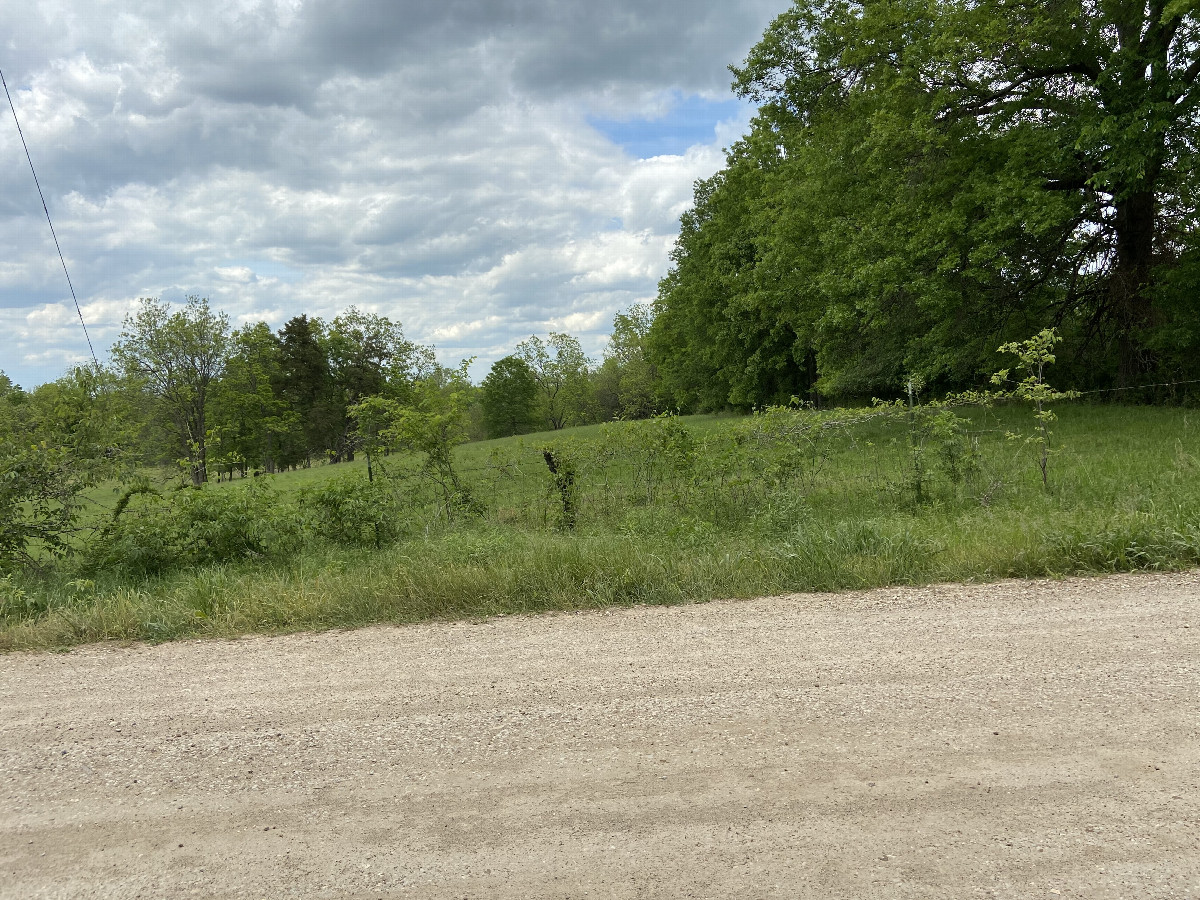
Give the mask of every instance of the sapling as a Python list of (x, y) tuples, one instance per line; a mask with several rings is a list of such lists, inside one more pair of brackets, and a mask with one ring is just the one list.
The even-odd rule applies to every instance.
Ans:
[[(998, 352), (1015, 354), (1019, 360), (1015, 368), (1023, 375), (1014, 388), (1000, 395), (1028, 401), (1034, 405), (1035, 435), (1026, 440), (1036, 443), (1038, 450), (1038, 464), (1044, 488), (1048, 488), (1048, 464), (1051, 453), (1052, 424), (1058, 417), (1044, 405), (1049, 401), (1079, 397), (1078, 391), (1057, 391), (1045, 381), (1045, 367), (1055, 361), (1053, 347), (1063, 339), (1050, 327), (1025, 341), (1007, 343), (998, 348)], [(1003, 385), (1009, 382), (1010, 369), (1002, 369), (991, 377), (992, 384)]]

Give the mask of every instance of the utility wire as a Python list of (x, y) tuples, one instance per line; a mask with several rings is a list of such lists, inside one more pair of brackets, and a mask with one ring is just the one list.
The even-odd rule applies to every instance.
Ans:
[(0, 71), (0, 82), (3, 86), (35, 183), (43, 208), (60, 260), (81, 325), (94, 363), (99, 365), (69, 274), (63, 253), (61, 249), (35, 169), (18, 119), (17, 114), (1, 69)]

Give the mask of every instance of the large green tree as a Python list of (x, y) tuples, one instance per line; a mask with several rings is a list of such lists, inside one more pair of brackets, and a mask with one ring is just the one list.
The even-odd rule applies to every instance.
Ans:
[(591, 362), (584, 352), (578, 339), (568, 334), (551, 332), (546, 341), (535, 335), (517, 345), (513, 356), (525, 363), (532, 374), (538, 390), (539, 411), (547, 429), (558, 430), (570, 425), (590, 421), (593, 403), (592, 386), (589, 377)]
[(538, 410), (538, 385), (528, 364), (517, 356), (506, 356), (494, 363), (481, 384), (479, 398), (488, 438), (494, 438), (525, 434), (535, 430), (537, 426)]
[(334, 446), (330, 447), (334, 460), (353, 460), (355, 447), (353, 420), (348, 408), (368, 397), (383, 395), (402, 401), (407, 399), (417, 381), (435, 369), (432, 351), (405, 338), (400, 324), (380, 315), (361, 311), (352, 306), (334, 319), (325, 332), (323, 342), (332, 380), (337, 389), (342, 407), (342, 426)]
[[(761, 105), (752, 133), (732, 148), (726, 171), (698, 188), (696, 210), (684, 224), (673, 269), (660, 294), (656, 344), (664, 361), (711, 359), (705, 368), (734, 401), (756, 402), (769, 373), (796, 378), (814, 364), (826, 390), (868, 390), (895, 380), (905, 369), (923, 368), (932, 376), (961, 381), (979, 373), (996, 342), (1055, 323), (1068, 335), (1077, 373), (1131, 382), (1196, 338), (1196, 310), (1185, 285), (1196, 231), (1198, 23), (1196, 2), (1015, 2), (1011, 0), (808, 0), (778, 17), (735, 75), (735, 89)], [(722, 374), (741, 361), (765, 371), (742, 388)]]
[(298, 431), (299, 416), (278, 392), (283, 380), (281, 341), (263, 321), (242, 327), (233, 333), (225, 370), (214, 391), (213, 429), (219, 437), (220, 458), (226, 471), (231, 474), (236, 469), (245, 475), (249, 468), (261, 468), (273, 472), (280, 463), (283, 449), (289, 437)]
[(604, 354), (603, 363), (595, 374), (597, 386), (598, 404), (603, 410), (603, 418), (643, 419), (652, 416), (658, 411), (660, 401), (660, 377), (648, 351), (648, 338), (653, 318), (653, 307), (642, 302), (614, 315), (612, 332)]
[(309, 465), (313, 456), (322, 456), (326, 448), (333, 447), (342, 431), (345, 412), (345, 402), (334, 382), (324, 344), (324, 326), (321, 320), (301, 314), (290, 319), (278, 332), (280, 350), (279, 379), (274, 388), (296, 419), (295, 425), (280, 437), (279, 461), (282, 466)]
[(62, 556), (74, 549), (84, 490), (102, 479), (126, 474), (134, 430), (130, 398), (112, 371), (99, 366), (78, 367), (58, 380), (42, 385), (29, 394), (18, 389), (0, 372), (0, 572), (17, 565), (35, 565), (46, 556)]

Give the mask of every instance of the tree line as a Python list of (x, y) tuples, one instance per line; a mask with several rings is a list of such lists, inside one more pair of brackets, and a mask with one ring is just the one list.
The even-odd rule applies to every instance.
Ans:
[(646, 306), (618, 313), (606, 357), (598, 364), (585, 354), (578, 338), (562, 333), (530, 337), (494, 365), (480, 386), (471, 384), (464, 364), (454, 369), (437, 363), (433, 348), (406, 339), (400, 323), (351, 307), (328, 322), (308, 315), (295, 316), (274, 332), (264, 321), (233, 328), (228, 315), (211, 307), (206, 299), (191, 296), (179, 307), (157, 299), (142, 299), (111, 349), (111, 365), (82, 367), (26, 393), (0, 373), (0, 441), (6, 445), (68, 448), (73, 458), (130, 465), (178, 465), (191, 483), (351, 460), (368, 445), (389, 452), (379, 441), (381, 410), (387, 408), (389, 426), (400, 409), (436, 406), (435, 398), (453, 396), (464, 438), (498, 437), (621, 418), (645, 417), (656, 412), (656, 372), (644, 352), (651, 314)]

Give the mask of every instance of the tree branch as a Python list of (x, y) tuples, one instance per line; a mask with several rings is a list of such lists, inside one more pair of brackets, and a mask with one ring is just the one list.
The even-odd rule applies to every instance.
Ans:
[[(1076, 62), (1059, 66), (1030, 70), (1006, 85), (963, 105), (958, 111), (958, 115), (977, 115), (990, 110), (996, 104), (1010, 97), (1022, 88), (1039, 81), (1057, 76), (1071, 74), (1084, 76), (1095, 82), (1100, 73), (1099, 67), (1094, 68), (1085, 63)], [(964, 84), (965, 89), (971, 89)]]
[(1181, 78), (1185, 86), (1182, 90), (1177, 93), (1172, 99), (1177, 102), (1188, 93), (1187, 88), (1193, 86), (1200, 75), (1200, 57), (1192, 61), (1192, 63), (1182, 74)]

